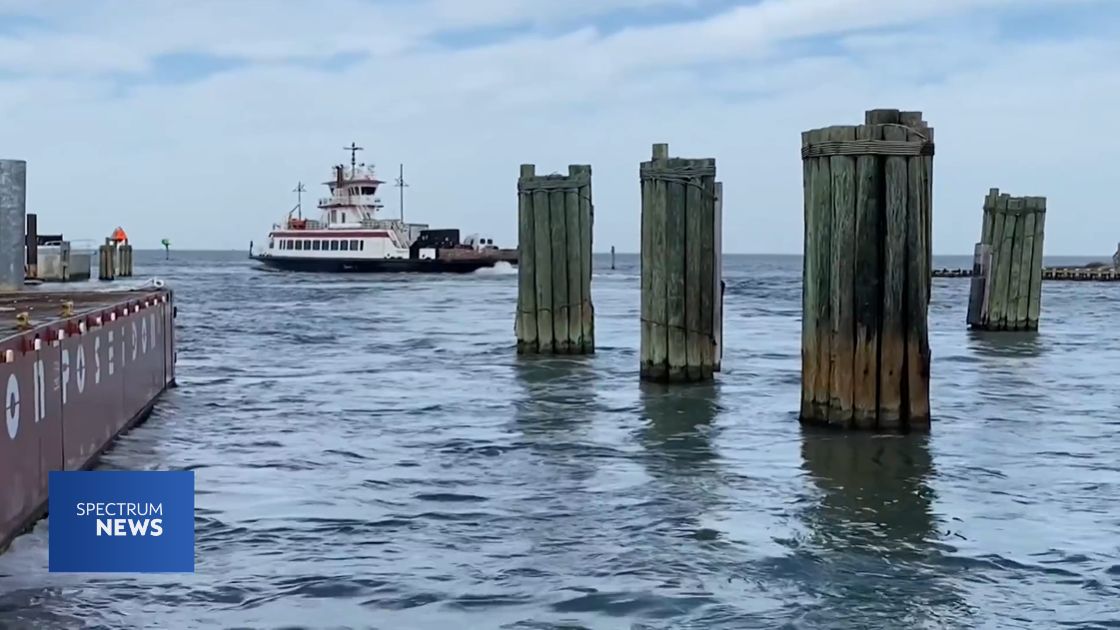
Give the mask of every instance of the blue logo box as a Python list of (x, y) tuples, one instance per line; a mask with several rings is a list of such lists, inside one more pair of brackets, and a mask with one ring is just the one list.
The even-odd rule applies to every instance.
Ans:
[(49, 572), (126, 572), (149, 573), (194, 572), (195, 546), (194, 517), (194, 471), (51, 471), (49, 477)]

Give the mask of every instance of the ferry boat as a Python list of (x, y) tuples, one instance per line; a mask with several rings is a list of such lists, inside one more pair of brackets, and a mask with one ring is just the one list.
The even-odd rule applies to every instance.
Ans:
[(333, 180), (322, 183), (330, 189), (331, 196), (318, 200), (319, 220), (304, 219), (302, 215), (302, 184), (297, 186), (298, 202), (282, 223), (274, 224), (261, 251), (255, 254), (250, 242), (250, 257), (270, 268), (292, 271), (333, 272), (468, 272), (502, 263), (517, 264), (517, 249), (499, 249), (490, 238), (474, 234), (460, 241), (459, 229), (430, 229), (428, 224), (406, 223), (403, 216), (403, 165), (396, 185), (401, 188), (401, 215), (399, 219), (383, 219), (378, 216), (383, 207), (377, 195), (383, 181), (376, 176), (373, 165), (357, 164), (356, 152), (364, 149), (353, 144), (345, 149), (351, 153), (350, 169), (341, 164), (333, 167)]

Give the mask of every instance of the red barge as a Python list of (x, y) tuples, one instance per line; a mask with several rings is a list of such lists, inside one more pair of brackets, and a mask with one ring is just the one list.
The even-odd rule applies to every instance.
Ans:
[[(139, 288), (107, 291), (39, 290), (43, 287), (0, 291), (0, 390), (4, 396), (3, 420), (0, 424), (0, 476), (4, 481), (0, 495), (0, 552), (44, 514), (48, 503), (48, 472), (90, 468), (116, 437), (147, 417), (159, 396), (175, 383), (175, 306), (172, 291), (158, 282)], [(0, 223), (21, 225), (24, 199), (22, 161), (18, 178), (12, 177), (11, 160), (0, 164)], [(18, 242), (0, 242), (0, 263), (24, 251)]]
[(5, 394), (4, 428), (0, 430), (0, 474), (6, 481), (0, 501), (0, 551), (44, 514), (48, 497), (48, 473), (53, 470), (76, 470), (89, 468), (116, 437), (147, 417), (160, 394), (175, 384), (174, 300), (170, 289), (158, 288), (147, 290), (104, 292), (37, 292), (0, 293), (0, 318), (7, 314), (6, 334), (0, 342), (0, 389)]

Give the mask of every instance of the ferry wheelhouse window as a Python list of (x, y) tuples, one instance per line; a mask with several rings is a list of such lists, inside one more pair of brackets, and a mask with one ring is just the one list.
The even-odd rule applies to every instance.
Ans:
[(366, 195), (374, 195), (377, 188), (373, 187), (366, 186), (361, 188), (361, 194)]

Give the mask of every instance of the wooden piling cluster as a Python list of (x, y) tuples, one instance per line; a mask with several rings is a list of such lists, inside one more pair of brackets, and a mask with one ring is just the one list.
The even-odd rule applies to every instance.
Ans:
[(591, 167), (587, 165), (570, 165), (568, 175), (536, 175), (534, 164), (522, 164), (518, 181), (519, 217), (518, 271), (519, 279), (518, 303), (515, 327), (518, 354), (586, 354), (595, 352), (594, 311), (591, 297), (593, 208), (591, 184)]
[(98, 252), (99, 254), (99, 280), (113, 280), (116, 276), (116, 249), (115, 245), (110, 239), (106, 239), (105, 243), (99, 246)]
[(643, 380), (667, 382), (708, 381), (719, 368), (722, 294), (722, 272), (719, 262), (720, 184), (716, 182), (716, 162), (714, 158), (700, 159), (668, 158), (668, 144), (653, 144), (652, 160), (640, 164), (641, 199), (641, 318), (640, 375)]
[(1040, 311), (1041, 287), (1043, 276), (1042, 258), (1046, 203), (1046, 197), (1013, 197), (993, 187), (985, 197), (981, 239), (975, 250), (967, 319), (968, 326), (973, 329), (996, 331), (1037, 330)]
[(881, 109), (866, 111), (864, 125), (817, 128), (802, 134), (805, 232), (803, 287), (801, 421), (845, 428), (893, 430), (928, 430), (930, 417), (929, 396), (930, 360), (927, 325), (931, 262), (933, 131), (918, 112)]
[(133, 246), (126, 241), (117, 245), (118, 258), (117, 273), (118, 277), (131, 277), (133, 274)]

